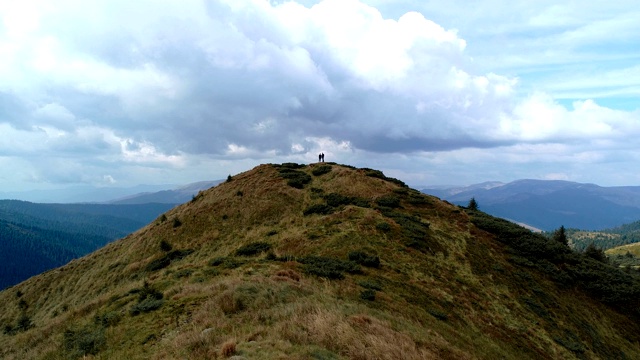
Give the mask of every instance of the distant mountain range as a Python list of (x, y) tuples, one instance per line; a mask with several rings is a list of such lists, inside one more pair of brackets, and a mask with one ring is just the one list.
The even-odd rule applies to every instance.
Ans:
[(544, 230), (551, 231), (561, 226), (589, 230), (597, 230), (614, 227), (640, 220), (640, 186), (628, 186), (606, 187), (590, 184), (562, 181), (532, 180), (518, 180), (511, 183), (489, 182), (463, 187), (448, 187), (424, 188), (420, 191), (460, 205), (466, 205), (472, 197), (476, 199), (481, 210), (493, 215), (529, 225)]
[(109, 201), (106, 203), (115, 204), (133, 204), (156, 203), (179, 204), (184, 203), (192, 199), (200, 191), (208, 189), (221, 183), (224, 180), (217, 180), (213, 181), (203, 181), (190, 184), (171, 190), (165, 190), (154, 192), (145, 192), (132, 195)]

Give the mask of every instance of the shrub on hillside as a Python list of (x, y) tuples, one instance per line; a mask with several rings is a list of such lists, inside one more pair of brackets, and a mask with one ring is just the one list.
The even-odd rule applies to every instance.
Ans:
[(65, 355), (70, 358), (75, 358), (84, 357), (87, 355), (97, 355), (106, 345), (106, 338), (104, 328), (97, 326), (85, 325), (87, 326), (75, 329), (68, 329), (64, 332), (63, 339), (63, 346), (65, 351)]
[(181, 249), (179, 250), (173, 250), (169, 252), (163, 256), (155, 259), (146, 265), (145, 270), (151, 272), (159, 270), (168, 267), (172, 261), (176, 260), (180, 260), (195, 251), (192, 249)]
[(312, 180), (311, 176), (304, 172), (303, 171), (293, 170), (289, 168), (285, 168), (280, 170), (279, 175), (283, 178), (288, 180), (287, 183), (290, 186), (301, 189)]
[(381, 230), (379, 231), (387, 232), (391, 230), (391, 226), (389, 223), (382, 221), (383, 222), (378, 222), (376, 225), (376, 229)]
[(320, 176), (327, 173), (331, 172), (332, 168), (332, 166), (330, 165), (320, 165), (313, 168), (312, 173), (315, 176)]
[(380, 260), (378, 256), (370, 255), (364, 252), (360, 251), (353, 251), (348, 254), (348, 259), (354, 262), (367, 267), (371, 267), (378, 268), (380, 265)]
[(303, 211), (303, 215), (306, 216), (313, 214), (327, 215), (332, 213), (335, 209), (330, 206), (325, 204), (315, 204), (310, 206)]
[(338, 207), (338, 206), (351, 204), (352, 200), (352, 197), (345, 196), (337, 193), (330, 193), (323, 196), (323, 197), (328, 205), (332, 207)]
[(244, 245), (235, 251), (236, 256), (250, 256), (254, 255), (270, 250), (272, 246), (268, 243), (264, 242), (254, 242)]
[(435, 240), (429, 239), (428, 232), (430, 225), (431, 224), (423, 222), (418, 216), (407, 214), (403, 212), (394, 210), (387, 207), (380, 208), (380, 210), (384, 216), (391, 218), (401, 227), (401, 232), (405, 245), (416, 249), (422, 252), (436, 253), (437, 252), (446, 252), (446, 248), (441, 245)]
[(171, 260), (180, 260), (194, 252), (194, 250), (192, 249), (178, 249), (180, 250), (176, 250), (170, 251), (167, 255), (167, 257)]
[(346, 261), (335, 258), (315, 256), (307, 256), (297, 260), (303, 264), (305, 273), (331, 279), (344, 279), (344, 273), (360, 273), (361, 271), (357, 263), (350, 261)]
[(334, 207), (338, 207), (344, 205), (353, 205), (366, 208), (370, 207), (369, 201), (363, 198), (342, 195), (337, 193), (330, 193), (322, 196), (323, 198), (329, 206)]
[(121, 318), (121, 314), (117, 311), (110, 311), (103, 314), (96, 314), (94, 318), (94, 323), (101, 326), (105, 328), (116, 325), (120, 322)]
[(365, 280), (358, 283), (361, 286), (366, 289), (369, 289), (377, 291), (382, 291), (382, 287), (381, 284), (376, 281), (372, 280)]
[(165, 240), (161, 240), (160, 245), (160, 249), (164, 252), (168, 252), (172, 250), (172, 245)]
[(23, 311), (16, 321), (15, 325), (5, 324), (3, 328), (3, 333), (7, 335), (14, 335), (20, 332), (24, 332), (30, 329), (34, 326), (32, 321), (30, 317)]
[(607, 263), (608, 261), (607, 257), (605, 253), (601, 248), (597, 248), (593, 243), (590, 243), (584, 251), (584, 255), (593, 259), (599, 261), (603, 263)]
[(398, 196), (394, 195), (386, 195), (376, 199), (376, 203), (380, 206), (383, 207), (392, 208), (396, 208), (400, 207), (400, 199)]
[(363, 168), (362, 170), (364, 171), (366, 176), (382, 179), (385, 179), (386, 177), (383, 173), (382, 171), (372, 169), (368, 168)]
[(234, 269), (239, 267), (243, 265), (243, 262), (233, 258), (234, 257), (218, 257), (213, 259), (209, 262), (210, 267), (211, 266), (217, 267), (219, 266), (226, 269)]
[(374, 301), (375, 299), (376, 293), (374, 290), (368, 289), (364, 289), (360, 294), (360, 298), (364, 300), (370, 301)]
[[(494, 234), (499, 241), (509, 246), (509, 251), (514, 254), (513, 259), (522, 258), (529, 266), (547, 273), (552, 269), (559, 269), (549, 278), (563, 285), (577, 285), (595, 298), (605, 303), (615, 305), (631, 311), (637, 315), (640, 304), (640, 280), (620, 270), (599, 261), (595, 261), (590, 257), (583, 254), (575, 253), (563, 243), (532, 232), (520, 226), (506, 220), (495, 218), (481, 212), (473, 212), (472, 222), (479, 228)], [(557, 265), (555, 268), (551, 268), (549, 263)]]
[(288, 163), (283, 163), (279, 165), (275, 165), (276, 168), (285, 169), (298, 169), (303, 168), (307, 165), (303, 164), (301, 164), (290, 162), (286, 162)]
[(166, 255), (159, 258), (154, 259), (145, 266), (145, 270), (151, 272), (159, 270), (165, 268), (169, 266), (171, 262), (171, 259), (167, 256)]
[(145, 281), (143, 287), (139, 289), (138, 294), (138, 303), (133, 306), (130, 310), (130, 314), (133, 316), (139, 315), (141, 313), (146, 313), (157, 309), (162, 306), (164, 301), (163, 298), (164, 297), (163, 293), (159, 291), (150, 285)]
[(372, 169), (368, 168), (364, 168), (362, 169), (365, 173), (365, 175), (370, 177), (379, 178), (393, 183), (399, 186), (404, 187), (408, 187), (405, 183), (400, 180), (393, 178), (388, 177), (384, 175), (382, 171)]

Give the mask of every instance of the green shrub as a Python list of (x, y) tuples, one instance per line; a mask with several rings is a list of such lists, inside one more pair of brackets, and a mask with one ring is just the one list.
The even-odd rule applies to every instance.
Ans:
[(212, 266), (218, 266), (222, 264), (223, 264), (226, 259), (226, 257), (217, 257), (211, 260), (210, 259), (209, 265)]
[(376, 229), (381, 230), (379, 231), (387, 232), (391, 230), (391, 226), (389, 223), (385, 222), (378, 222), (376, 225)]
[(416, 249), (420, 251), (434, 253), (440, 251), (446, 251), (446, 248), (442, 246), (434, 240), (428, 240), (428, 234), (429, 224), (424, 222), (418, 217), (414, 215), (409, 215), (399, 211), (393, 210), (387, 207), (380, 208), (380, 210), (384, 216), (391, 218), (401, 227), (402, 234), (405, 245)]
[(448, 320), (448, 315), (445, 313), (439, 310), (430, 308), (430, 309), (427, 310), (429, 314), (430, 314), (436, 318), (436, 319), (444, 321)]
[(386, 195), (376, 199), (376, 203), (380, 206), (390, 208), (396, 208), (400, 207), (400, 199), (398, 196), (394, 195)]
[(156, 258), (146, 265), (145, 270), (151, 272), (159, 270), (165, 268), (169, 266), (171, 262), (171, 259), (166, 255), (159, 258)]
[(374, 301), (376, 296), (376, 292), (374, 290), (368, 289), (364, 289), (360, 294), (360, 298), (364, 300), (370, 301)]
[(194, 250), (192, 249), (181, 249), (179, 250), (174, 250), (168, 253), (167, 256), (170, 260), (180, 260), (194, 252)]
[(157, 309), (161, 307), (164, 301), (163, 298), (163, 293), (159, 291), (150, 285), (145, 281), (143, 287), (139, 289), (138, 294), (138, 303), (131, 307), (129, 312), (133, 316), (139, 315), (141, 313), (146, 313)]
[(303, 215), (306, 216), (313, 214), (327, 215), (333, 213), (334, 209), (330, 206), (325, 204), (315, 204), (310, 206), (303, 211)]
[(210, 266), (214, 266), (215, 267), (219, 266), (226, 269), (232, 269), (237, 268), (243, 265), (243, 262), (238, 260), (231, 257), (219, 257), (212, 259), (209, 263)]
[(365, 280), (358, 283), (358, 284), (364, 288), (367, 289), (378, 291), (382, 291), (382, 286), (377, 281), (369, 280)]
[(602, 263), (607, 263), (608, 261), (607, 257), (605, 253), (602, 249), (595, 246), (593, 242), (588, 245), (584, 251), (584, 255)]
[(271, 230), (267, 232), (266, 235), (268, 237), (273, 236), (279, 233), (277, 232), (279, 231), (273, 230)]
[(348, 254), (348, 259), (356, 263), (367, 267), (371, 267), (378, 268), (380, 265), (380, 260), (378, 256), (370, 255), (364, 252), (360, 251), (353, 251)]
[(288, 180), (287, 184), (292, 187), (301, 189), (312, 180), (311, 176), (306, 173), (302, 171), (294, 170), (290, 168), (280, 168), (279, 175), (283, 178)]
[(315, 176), (320, 176), (324, 174), (328, 173), (332, 171), (332, 167), (333, 166), (324, 164), (325, 165), (320, 165), (313, 168), (312, 173)]
[(173, 250), (161, 257), (153, 260), (145, 267), (145, 270), (151, 272), (159, 270), (165, 268), (169, 266), (173, 260), (180, 260), (195, 251), (192, 249), (182, 249), (180, 250)]
[(250, 256), (254, 255), (270, 250), (272, 246), (268, 243), (264, 242), (254, 242), (244, 245), (235, 251), (236, 256)]
[(181, 227), (182, 223), (178, 218), (174, 218), (173, 221), (173, 228)]
[(191, 269), (182, 269), (177, 271), (172, 275), (176, 278), (176, 279), (185, 277), (189, 277), (193, 272), (193, 270)]
[(101, 326), (105, 328), (116, 325), (120, 322), (121, 318), (121, 314), (119, 312), (115, 311), (111, 311), (103, 314), (96, 314), (94, 318), (94, 323)]
[(309, 274), (330, 279), (344, 279), (344, 272), (353, 274), (362, 272), (357, 263), (350, 261), (346, 261), (335, 258), (315, 256), (307, 256), (297, 260), (304, 265), (304, 271)]
[(140, 315), (138, 314), (150, 312), (159, 309), (163, 305), (164, 301), (163, 299), (146, 299), (132, 306), (130, 310), (130, 315), (135, 316)]
[(274, 166), (281, 169), (281, 170), (292, 169), (298, 169), (303, 168), (307, 165), (303, 164), (301, 164), (289, 162), (285, 163), (280, 164), (282, 165), (278, 165)]
[(366, 176), (383, 179), (383, 180), (391, 182), (399, 186), (404, 187), (408, 187), (405, 183), (400, 180), (393, 178), (388, 177), (384, 175), (381, 171), (368, 168), (363, 168), (362, 170), (364, 171)]
[(160, 249), (164, 252), (168, 252), (172, 250), (172, 245), (165, 240), (162, 240), (160, 243)]
[(87, 355), (96, 355), (106, 346), (106, 340), (104, 328), (87, 325), (81, 328), (75, 329), (68, 329), (64, 332), (63, 339), (63, 346), (66, 355), (71, 358), (76, 358), (83, 357)]
[(386, 179), (386, 177), (383, 173), (382, 171), (372, 169), (368, 168), (364, 168), (361, 170), (364, 170), (366, 176), (383, 179)]
[(31, 329), (34, 325), (31, 319), (27, 314), (23, 312), (17, 319), (15, 327), (13, 327), (14, 333), (27, 331), (27, 330)]
[(331, 193), (324, 196), (323, 196), (328, 205), (332, 207), (337, 207), (341, 205), (346, 205), (351, 204), (353, 198), (336, 193)]

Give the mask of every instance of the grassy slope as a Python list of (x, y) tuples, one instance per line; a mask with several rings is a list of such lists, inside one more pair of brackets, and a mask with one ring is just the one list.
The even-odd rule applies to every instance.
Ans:
[[(0, 325), (14, 327), (25, 315), (35, 326), (27, 330), (0, 335), (0, 357), (8, 359), (38, 358), (53, 359), (76, 357), (87, 351), (97, 358), (161, 359), (221, 357), (235, 353), (247, 358), (274, 359), (414, 359), (437, 358), (451, 359), (596, 358), (640, 358), (638, 325), (622, 311), (616, 312), (574, 287), (562, 287), (534, 268), (514, 262), (505, 245), (471, 223), (469, 215), (457, 207), (377, 177), (366, 176), (367, 171), (334, 165), (331, 172), (316, 177), (301, 190), (287, 185), (274, 166), (262, 165), (200, 194), (194, 201), (176, 208), (143, 229), (92, 254), (0, 292), (0, 302), (6, 304), (0, 316)], [(307, 255), (320, 255), (344, 260), (355, 250), (380, 257), (380, 268), (360, 266), (360, 273), (346, 274), (343, 280), (330, 280), (305, 273), (306, 265), (294, 260)], [(301, 215), (311, 204), (324, 204), (323, 194), (335, 193), (367, 200), (372, 207), (341, 205), (330, 215)], [(164, 295), (160, 308), (134, 316), (130, 309), (140, 304), (145, 282)], [(177, 250), (193, 249), (193, 253), (175, 258), (163, 269), (149, 270), (149, 265), (170, 254), (159, 245), (164, 241)], [(236, 249), (256, 241), (272, 244), (272, 255), (234, 256)], [(401, 209), (377, 209), (376, 199), (386, 196), (400, 198)], [(377, 288), (374, 300), (364, 300), (361, 296), (366, 289)], [(417, 244), (409, 229), (425, 232)], [(316, 164), (300, 170), (310, 175)], [(419, 216), (407, 220), (398, 213)]]

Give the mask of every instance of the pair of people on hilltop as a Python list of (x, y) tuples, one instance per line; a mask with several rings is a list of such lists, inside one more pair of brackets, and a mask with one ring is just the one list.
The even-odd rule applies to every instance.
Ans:
[(319, 156), (319, 162), (324, 162), (324, 153), (320, 153)]

